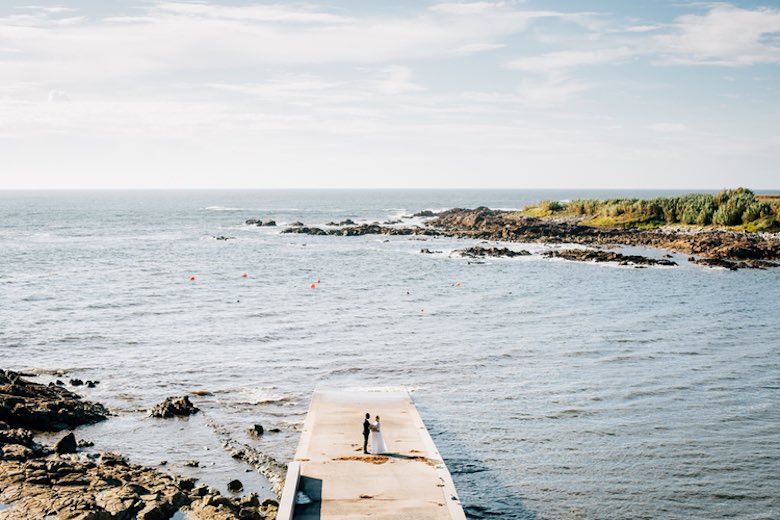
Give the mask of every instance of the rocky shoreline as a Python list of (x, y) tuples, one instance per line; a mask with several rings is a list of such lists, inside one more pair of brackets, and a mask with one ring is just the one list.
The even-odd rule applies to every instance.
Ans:
[[(173, 517), (194, 520), (228, 520), (237, 519), (270, 520), (275, 518), (278, 504), (275, 500), (260, 501), (256, 494), (230, 497), (222, 496), (218, 490), (205, 485), (197, 485), (196, 479), (169, 474), (158, 469), (129, 463), (119, 453), (89, 453), (90, 442), (77, 442), (73, 432), (66, 434), (51, 448), (35, 442), (35, 431), (56, 432), (106, 420), (110, 413), (100, 404), (82, 400), (80, 396), (55, 384), (43, 385), (29, 381), (16, 372), (0, 369), (0, 507), (0, 520), (38, 520), (54, 515), (61, 520), (167, 520)], [(188, 400), (170, 399), (154, 409), (157, 416), (186, 415), (197, 410)], [(270, 463), (258, 452), (246, 457), (257, 465)], [(242, 489), (238, 480), (230, 483), (237, 492)], [(282, 489), (277, 483), (276, 492)]]
[(472, 210), (455, 209), (442, 212), (429, 222), (431, 227), (442, 230), (446, 236), (452, 236), (516, 242), (567, 243), (595, 246), (614, 245), (649, 247), (735, 263), (739, 267), (763, 268), (779, 265), (780, 259), (780, 235), (776, 234), (739, 232), (700, 228), (665, 228), (647, 229), (585, 226), (577, 218), (527, 217), (519, 215), (515, 212), (491, 210), (487, 208), (477, 208)]
[[(617, 246), (634, 246), (658, 249), (689, 255), (691, 263), (711, 267), (720, 267), (732, 270), (747, 268), (762, 269), (780, 266), (780, 233), (755, 233), (732, 231), (709, 227), (661, 227), (657, 228), (603, 227), (582, 224), (583, 219), (575, 217), (528, 217), (515, 211), (492, 210), (484, 206), (473, 209), (451, 209), (440, 213), (422, 212), (414, 215), (428, 219), (423, 226), (391, 226), (377, 224), (350, 224), (330, 228), (310, 227), (301, 224), (285, 229), (281, 232), (329, 236), (355, 236), (368, 235), (452, 237), (501, 242), (556, 244), (574, 244), (593, 247), (586, 253), (572, 253), (573, 250), (543, 252), (543, 256), (579, 261), (614, 262), (618, 264), (640, 266), (654, 265), (675, 266), (675, 262), (631, 255), (628, 259), (623, 255), (607, 252), (602, 249)], [(463, 255), (474, 258), (488, 256), (513, 256), (509, 254), (473, 252)]]

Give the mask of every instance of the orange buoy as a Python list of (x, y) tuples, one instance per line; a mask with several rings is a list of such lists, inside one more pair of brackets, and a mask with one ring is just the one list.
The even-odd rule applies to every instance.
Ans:
[(191, 276), (190, 279), (190, 281), (195, 281), (195, 276)]
[(248, 278), (248, 274), (247, 273), (243, 273), (242, 276), (244, 278)]
[(311, 289), (315, 289), (316, 288), (316, 284), (314, 283), (313, 282), (310, 286)]
[(318, 284), (321, 283), (320, 279), (318, 279), (316, 283)]

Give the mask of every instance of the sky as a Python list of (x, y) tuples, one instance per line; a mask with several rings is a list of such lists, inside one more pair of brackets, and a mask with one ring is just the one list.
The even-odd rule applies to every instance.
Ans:
[(451, 2), (337, 0), (294, 2), (148, 0), (51, 2), (46, 0), (0, 1), (0, 188), (643, 188), (718, 189), (726, 187), (780, 188), (780, 6), (775, 0), (720, 3), (674, 1), (630, 2), (622, 0), (551, 0)]

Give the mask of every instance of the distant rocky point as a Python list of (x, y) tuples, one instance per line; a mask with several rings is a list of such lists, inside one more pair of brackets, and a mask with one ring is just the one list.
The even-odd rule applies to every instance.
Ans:
[[(484, 206), (471, 209), (456, 208), (438, 212), (423, 210), (411, 216), (426, 219), (423, 225), (404, 227), (395, 225), (401, 221), (389, 221), (385, 224), (357, 224), (350, 219), (327, 223), (328, 228), (306, 226), (301, 222), (295, 222), (281, 233), (350, 237), (368, 235), (453, 237), (496, 242), (574, 244), (596, 247), (596, 249), (569, 249), (546, 252), (544, 256), (577, 261), (612, 262), (625, 265), (646, 266), (654, 265), (671, 266), (678, 265), (675, 261), (603, 251), (597, 247), (634, 246), (660, 249), (688, 255), (691, 263), (710, 267), (763, 269), (780, 266), (780, 202), (774, 197), (754, 194), (749, 189), (725, 190), (717, 195), (689, 195), (681, 197), (650, 199), (578, 200), (566, 202), (546, 201), (519, 211), (493, 210)], [(481, 248), (477, 246), (457, 251), (460, 255), (472, 258), (526, 256), (529, 252), (497, 247)], [(246, 224), (263, 225), (259, 220), (249, 219)], [(426, 247), (421, 253), (434, 253)]]

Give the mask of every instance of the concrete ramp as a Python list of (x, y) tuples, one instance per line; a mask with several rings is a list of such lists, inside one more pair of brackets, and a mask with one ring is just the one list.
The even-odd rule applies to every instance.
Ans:
[[(305, 519), (416, 519), (466, 520), (450, 475), (408, 392), (403, 390), (350, 390), (317, 390), (313, 395), (295, 458), (290, 465), (278, 516), (278, 520)], [(365, 412), (381, 416), (382, 432), (389, 453), (381, 456), (364, 455), (362, 449), (362, 424)]]

